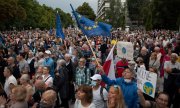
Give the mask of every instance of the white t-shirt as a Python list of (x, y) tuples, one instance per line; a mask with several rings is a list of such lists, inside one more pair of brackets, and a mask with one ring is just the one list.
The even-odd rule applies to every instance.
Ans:
[(48, 77), (45, 77), (45, 75), (42, 75), (43, 80), (48, 87), (52, 87), (53, 85), (53, 79), (50, 74)]
[[(106, 107), (106, 103), (103, 101), (105, 100), (107, 100), (108, 93), (103, 87), (103, 91), (102, 95), (103, 93), (103, 98), (102, 97), (100, 93), (101, 87), (101, 85), (97, 90), (93, 90), (93, 103), (95, 104), (96, 108), (106, 108), (105, 105)], [(104, 100), (103, 99), (104, 98)]]
[[(180, 63), (177, 62), (174, 64), (173, 65), (171, 61), (165, 61), (164, 65), (164, 69), (169, 67), (170, 68), (172, 69), (173, 68), (179, 69), (180, 71)], [(168, 76), (168, 74), (169, 73), (165, 72), (164, 76), (167, 80)]]
[(87, 107), (82, 106), (81, 101), (77, 99), (76, 98), (76, 102), (75, 103), (74, 108), (98, 108), (93, 104), (95, 103), (92, 103)]
[(8, 79), (7, 77), (4, 85), (4, 89), (8, 97), (10, 95), (11, 91), (9, 87), (11, 83), (12, 84), (17, 85), (17, 81), (15, 77), (12, 75), (8, 77)]

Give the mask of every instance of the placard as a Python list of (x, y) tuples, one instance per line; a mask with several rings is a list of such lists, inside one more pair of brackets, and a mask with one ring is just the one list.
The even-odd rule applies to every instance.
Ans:
[(131, 42), (127, 42), (119, 41), (117, 44), (117, 56), (121, 58), (126, 58), (128, 60), (133, 60), (133, 52), (134, 54), (133, 44)]
[(142, 92), (154, 98), (155, 94), (156, 85), (157, 79), (157, 74), (152, 72), (150, 72), (142, 68), (138, 68), (137, 73), (137, 82), (138, 88), (142, 91), (144, 91)]

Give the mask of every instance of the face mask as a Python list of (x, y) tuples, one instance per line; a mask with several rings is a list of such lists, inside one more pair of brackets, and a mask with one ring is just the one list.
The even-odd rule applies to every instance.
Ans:
[(92, 80), (91, 82), (91, 86), (96, 86), (97, 82)]
[(129, 79), (125, 79), (124, 80), (126, 83), (130, 83), (132, 81)]

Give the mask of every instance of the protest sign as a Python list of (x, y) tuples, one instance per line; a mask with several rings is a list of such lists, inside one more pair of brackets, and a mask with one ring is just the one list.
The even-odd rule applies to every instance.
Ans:
[(157, 74), (152, 72), (150, 72), (142, 68), (138, 68), (137, 73), (137, 82), (138, 88), (142, 91), (144, 91), (142, 92), (154, 98), (155, 94), (156, 84), (157, 78)]
[(134, 54), (133, 44), (131, 42), (127, 42), (119, 41), (117, 44), (117, 56), (121, 58), (126, 58), (128, 60), (133, 60), (133, 52)]

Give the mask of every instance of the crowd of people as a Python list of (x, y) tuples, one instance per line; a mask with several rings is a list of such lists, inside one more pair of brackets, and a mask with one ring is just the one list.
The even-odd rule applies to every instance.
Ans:
[[(81, 32), (72, 28), (64, 30), (65, 36), (66, 36), (64, 40), (55, 37), (53, 33), (51, 34), (47, 31), (36, 30), (16, 31), (4, 31), (0, 33), (0, 108), (61, 108), (59, 107), (69, 108), (73, 106), (75, 108), (140, 108), (144, 107), (151, 108), (180, 108), (180, 35), (177, 31), (161, 30), (156, 30), (147, 32), (143, 31), (136, 31), (128, 32), (116, 30), (112, 31), (111, 37), (105, 37), (99, 36), (93, 37), (89, 37), (87, 42), (85, 37), (81, 33)], [(118, 58), (115, 47), (114, 56), (115, 79), (108, 78), (102, 67), (112, 47), (118, 41), (130, 42), (133, 44), (134, 54), (133, 53), (134, 60), (129, 60), (125, 58)], [(156, 94), (155, 99), (142, 92), (137, 85), (137, 69), (140, 67), (153, 73), (157, 74)], [(106, 83), (105, 87), (102, 83)], [(95, 53), (95, 58), (93, 53)]]

